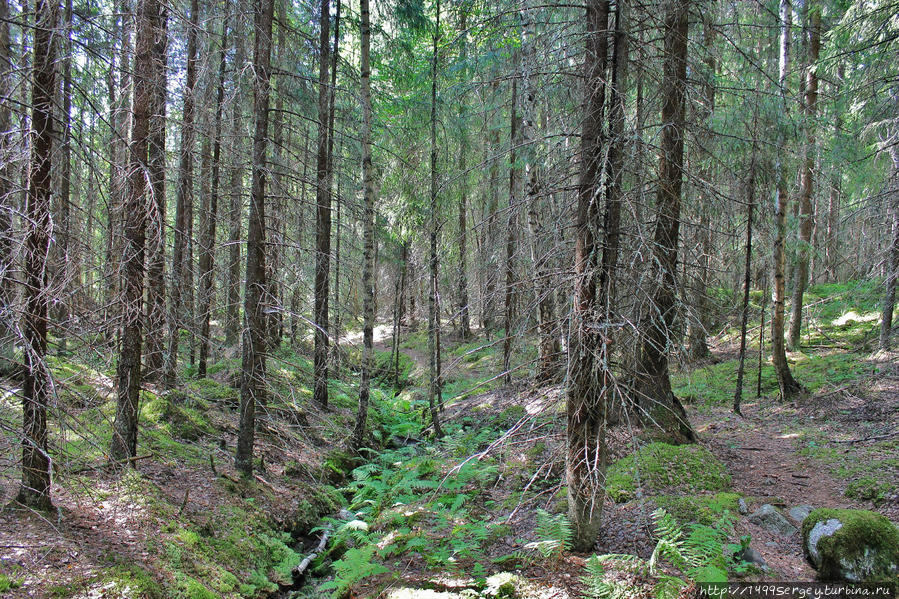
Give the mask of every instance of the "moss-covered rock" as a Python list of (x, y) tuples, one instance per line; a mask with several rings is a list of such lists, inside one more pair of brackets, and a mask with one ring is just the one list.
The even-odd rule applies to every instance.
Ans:
[(607, 470), (606, 489), (611, 498), (618, 503), (636, 498), (638, 487), (646, 494), (656, 495), (666, 490), (677, 490), (682, 493), (697, 494), (704, 491), (711, 492), (725, 491), (730, 488), (731, 478), (725, 471), (724, 465), (707, 449), (698, 445), (671, 445), (666, 443), (655, 442), (646, 445), (636, 452), (612, 464)]
[(819, 578), (823, 580), (841, 580), (856, 582), (896, 581), (899, 570), (899, 530), (885, 517), (874, 512), (863, 510), (833, 509), (815, 509), (804, 521), (802, 527), (803, 547), (807, 558), (818, 571)]

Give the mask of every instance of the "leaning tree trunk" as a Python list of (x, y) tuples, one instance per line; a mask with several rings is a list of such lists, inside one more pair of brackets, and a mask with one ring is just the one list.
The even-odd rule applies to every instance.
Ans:
[[(772, 261), (773, 265), (774, 293), (771, 342), (772, 346), (772, 361), (777, 375), (781, 396), (786, 399), (800, 392), (803, 388), (793, 377), (787, 361), (784, 333), (785, 317), (785, 255), (786, 221), (788, 198), (783, 157), (786, 147), (786, 140), (783, 132), (778, 132), (778, 151), (776, 161), (775, 222), (775, 234)], [(782, 113), (787, 114), (786, 84), (789, 67), (792, 8), (789, 0), (781, 0), (780, 5), (781, 38), (780, 42), (779, 89)]]
[(147, 195), (148, 145), (151, 113), (154, 106), (154, 85), (160, 80), (155, 71), (158, 64), (154, 55), (154, 47), (159, 28), (160, 9), (156, 0), (141, 0), (139, 4), (134, 74), (133, 111), (127, 193), (124, 214), (123, 286), (121, 312), (122, 316), (122, 335), (116, 374), (116, 382), (118, 399), (110, 451), (111, 458), (116, 461), (128, 460), (137, 456), (138, 410), (141, 381), (141, 360), (143, 329), (144, 264), (146, 228), (152, 201)]
[(271, 34), (273, 18), (274, 0), (266, 0), (256, 6), (254, 21), (255, 36), (253, 65), (254, 69), (254, 114), (255, 126), (253, 143), (251, 196), (248, 226), (244, 312), (245, 325), (242, 343), (242, 366), (239, 426), (235, 464), (236, 469), (246, 476), (252, 475), (256, 403), (264, 403), (264, 393), (266, 362), (266, 320), (264, 295), (266, 288), (265, 237), (265, 193), (266, 153), (270, 87)]
[(197, 33), (199, 26), (199, 11), (198, 0), (191, 0), (187, 47), (187, 65), (183, 104), (175, 220), (170, 303), (168, 351), (165, 367), (164, 384), (168, 390), (175, 386), (181, 326), (189, 322), (184, 317), (185, 306), (184, 293), (192, 294), (191, 288), (185, 285), (186, 278), (185, 273), (190, 267), (188, 263), (189, 250), (190, 222), (192, 218), (193, 191), (193, 160), (195, 100), (194, 96), (197, 74)]
[(586, 40), (584, 117), (581, 139), (581, 169), (575, 218), (574, 297), (572, 306), (567, 397), (566, 473), (568, 514), (573, 527), (573, 549), (582, 552), (591, 550), (596, 542), (601, 523), (607, 450), (605, 440), (605, 416), (607, 395), (599, 382), (598, 371), (603, 365), (597, 362), (594, 350), (600, 346), (597, 317), (598, 236), (601, 229), (601, 216), (595, 198), (599, 196), (602, 183), (603, 159), (603, 125), (608, 38), (609, 0), (589, 0), (586, 9), (587, 36)]
[(820, 7), (813, 5), (808, 7), (810, 24), (807, 71), (805, 86), (805, 97), (803, 105), (804, 119), (803, 126), (806, 136), (804, 149), (805, 153), (800, 180), (800, 218), (799, 239), (789, 331), (789, 346), (795, 350), (799, 348), (803, 305), (803, 296), (809, 280), (809, 261), (814, 223), (813, 193), (816, 139), (814, 126), (818, 91), (817, 63), (820, 49), (820, 40), (821, 18)]
[(47, 436), (47, 403), (52, 390), (51, 376), (46, 364), (48, 305), (47, 249), (51, 238), (51, 178), (54, 131), (52, 111), (55, 81), (54, 63), (55, 59), (57, 18), (59, 7), (56, 0), (36, 0), (35, 7), (30, 170), (25, 210), (26, 224), (24, 267), (25, 285), (25, 311), (22, 322), (24, 337), (22, 479), (16, 501), (30, 507), (47, 510), (52, 508), (50, 493), (50, 461)]
[(313, 375), (314, 379), (313, 402), (322, 409), (328, 406), (328, 389), (329, 317), (328, 310), (329, 296), (331, 225), (331, 201), (328, 157), (329, 83), (330, 50), (329, 41), (330, 15), (329, 0), (322, 0), (320, 16), (320, 37), (318, 115), (319, 123), (317, 155), (316, 228), (316, 241), (314, 295), (314, 326)]
[(373, 365), (373, 331), (375, 311), (374, 283), (373, 279), (374, 261), (374, 209), (375, 201), (374, 178), (372, 162), (372, 124), (370, 46), (370, 25), (369, 0), (360, 0), (361, 56), (360, 72), (361, 76), (362, 125), (362, 154), (364, 209), (363, 220), (364, 242), (362, 281), (363, 307), (363, 349), (358, 407), (353, 435), (353, 448), (357, 451), (363, 447), (364, 442), (369, 401), (371, 376)]
[(675, 441), (696, 441), (696, 436), (687, 419), (686, 412), (671, 388), (669, 369), (669, 354), (673, 345), (672, 326), (676, 312), (676, 276), (684, 146), (686, 73), (689, 0), (669, 0), (665, 19), (664, 42), (665, 53), (661, 94), (663, 98), (661, 122), (665, 124), (660, 137), (659, 186), (656, 198), (657, 213), (653, 247), (655, 287), (652, 292), (651, 303), (640, 322), (641, 340), (635, 375), (635, 389), (642, 419), (646, 423), (659, 427)]

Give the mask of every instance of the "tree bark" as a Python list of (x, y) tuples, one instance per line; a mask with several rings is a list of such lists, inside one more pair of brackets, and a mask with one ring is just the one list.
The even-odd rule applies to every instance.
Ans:
[(438, 152), (436, 134), (437, 122), (437, 91), (438, 47), (440, 36), (440, 0), (436, 1), (436, 20), (433, 38), (433, 47), (431, 77), (430, 136), (430, 180), (429, 233), (430, 251), (429, 262), (428, 317), (429, 381), (428, 399), (431, 418), (435, 434), (438, 438), (443, 436), (438, 410), (442, 395), (440, 378), (439, 333), (440, 322), (438, 286), (438, 260), (437, 245), (438, 239), (437, 164)]
[[(12, 134), (0, 135), (0, 306), (4, 306), (0, 323), (0, 373), (6, 374), (14, 370), (15, 333), (16, 320), (12, 310), (5, 309), (12, 306), (15, 295), (14, 282), (11, 274), (14, 265), (13, 240), (13, 215), (16, 205), (14, 194), (17, 186), (13, 182), (14, 173), (12, 167), (14, 146)], [(13, 84), (12, 69), (2, 68), (0, 72), (0, 131), (9, 132), (12, 127), (12, 106)], [(12, 64), (13, 56), (10, 36), (9, 13), (9, 0), (0, 0), (0, 65)]]
[(800, 222), (799, 235), (789, 330), (789, 347), (794, 350), (799, 349), (803, 306), (803, 296), (807, 286), (809, 277), (809, 261), (814, 223), (813, 194), (816, 139), (814, 121), (816, 115), (818, 88), (817, 65), (820, 48), (821, 8), (814, 4), (807, 7), (810, 31), (809, 36), (805, 90), (803, 106), (804, 119), (803, 125), (806, 135), (804, 147), (805, 153), (800, 179)]
[(361, 76), (361, 96), (363, 120), (362, 125), (362, 161), (364, 206), (363, 222), (364, 240), (362, 282), (363, 304), (363, 351), (361, 365), (361, 379), (358, 406), (353, 436), (353, 448), (357, 451), (364, 446), (373, 362), (373, 330), (375, 313), (373, 277), (374, 263), (374, 233), (375, 199), (374, 178), (372, 162), (372, 106), (371, 102), (370, 27), (369, 0), (360, 0), (361, 58), (360, 72)]
[[(781, 131), (778, 135), (778, 151), (776, 161), (775, 222), (775, 234), (772, 260), (773, 264), (774, 293), (771, 342), (772, 346), (772, 360), (777, 376), (782, 399), (787, 399), (800, 392), (803, 388), (793, 377), (787, 361), (784, 335), (785, 315), (785, 259), (786, 215), (789, 202), (783, 160), (786, 144), (785, 134)], [(787, 76), (789, 69), (792, 10), (789, 0), (780, 0), (780, 19), (781, 29), (779, 69), (779, 89), (782, 112), (787, 114)]]
[(503, 341), (503, 382), (508, 385), (512, 383), (511, 359), (513, 336), (512, 330), (515, 317), (516, 289), (515, 256), (517, 241), (517, 213), (522, 194), (521, 169), (518, 163), (519, 148), (522, 144), (519, 108), (518, 80), (521, 74), (521, 65), (520, 50), (516, 47), (513, 51), (513, 68), (510, 111), (509, 193), (504, 269), (505, 278), (504, 285), (504, 298), (503, 321), (504, 334)]
[[(339, 373), (341, 362), (340, 338), (341, 334), (340, 280), (341, 260), (341, 230), (342, 220), (341, 216), (342, 202), (340, 190), (340, 174), (338, 171), (335, 194), (336, 214), (336, 221), (334, 229), (334, 274), (333, 311), (333, 333), (334, 345), (332, 354), (333, 360), (332, 364), (334, 371)], [(335, 21), (331, 67), (331, 83), (329, 93), (328, 139), (328, 174), (327, 187), (329, 191), (334, 188), (333, 184), (334, 176), (334, 147), (336, 103), (335, 99), (337, 70), (339, 59), (339, 37), (341, 9), (341, 1), (337, 0), (335, 10)]]
[(147, 159), (150, 190), (153, 202), (151, 206), (148, 225), (148, 268), (146, 352), (144, 368), (144, 376), (147, 380), (158, 381), (164, 372), (164, 342), (166, 311), (165, 260), (166, 238), (166, 161), (165, 141), (166, 131), (166, 72), (168, 41), (167, 28), (167, 8), (157, 1), (158, 25), (153, 48), (154, 72), (157, 78), (152, 85), (152, 103), (150, 115)]
[(117, 405), (110, 451), (111, 459), (121, 461), (137, 456), (138, 412), (141, 378), (141, 361), (143, 325), (144, 264), (146, 228), (152, 201), (147, 194), (149, 176), (148, 167), (148, 152), (150, 117), (154, 104), (153, 86), (160, 80), (155, 70), (158, 65), (153, 54), (159, 28), (160, 10), (156, 0), (139, 0), (137, 17), (137, 32), (132, 109), (133, 113), (128, 174), (128, 191), (125, 207), (122, 308), (122, 336), (116, 374)]
[(51, 463), (48, 451), (46, 406), (52, 391), (51, 375), (45, 361), (47, 352), (48, 290), (47, 250), (51, 237), (51, 181), (54, 129), (52, 110), (55, 84), (56, 30), (59, 8), (57, 0), (35, 0), (35, 10), (32, 100), (30, 172), (25, 211), (27, 227), (25, 238), (24, 274), (25, 278), (25, 311), (23, 319), (24, 348), (22, 478), (16, 501), (27, 506), (44, 510), (52, 509), (50, 493), (50, 477)]
[(328, 158), (329, 83), (330, 51), (329, 41), (330, 11), (329, 0), (322, 0), (320, 15), (320, 51), (318, 113), (319, 125), (317, 155), (316, 230), (316, 243), (314, 297), (314, 379), (313, 402), (321, 408), (327, 408), (328, 404), (329, 296), (331, 225), (331, 198), (328, 173), (329, 169)]
[(243, 120), (243, 88), (241, 76), (246, 59), (245, 29), (243, 11), (244, 5), (241, 0), (234, 0), (234, 20), (235, 66), (234, 83), (235, 87), (231, 110), (232, 157), (229, 183), (230, 193), (228, 246), (227, 299), (225, 326), (225, 345), (232, 348), (238, 341), (238, 334), (240, 330), (240, 289), (241, 275), (240, 268), (242, 237), (243, 197), (243, 178), (244, 174), (243, 155), (243, 142), (245, 135)]
[(270, 88), (270, 65), (274, 0), (265, 0), (256, 5), (254, 20), (255, 37), (254, 46), (254, 117), (255, 123), (253, 143), (251, 197), (248, 229), (244, 310), (245, 323), (242, 344), (242, 364), (240, 412), (235, 468), (246, 476), (252, 475), (256, 403), (264, 404), (266, 361), (266, 321), (264, 296), (266, 288), (265, 231), (265, 195), (266, 153)]
[(598, 245), (597, 238), (601, 230), (600, 212), (596, 198), (600, 195), (603, 164), (603, 137), (602, 126), (605, 108), (609, 7), (609, 0), (589, 0), (586, 9), (587, 36), (586, 41), (584, 115), (581, 139), (580, 176), (575, 218), (574, 299), (572, 308), (569, 371), (566, 406), (567, 422), (566, 447), (566, 472), (568, 515), (574, 529), (572, 544), (574, 551), (589, 552), (596, 543), (601, 523), (607, 449), (605, 441), (607, 395), (597, 376), (603, 365), (597, 363), (594, 351), (600, 344), (597, 308)]
[[(893, 314), (896, 301), (896, 288), (899, 277), (899, 144), (899, 127), (893, 127), (889, 149), (891, 165), (890, 181), (888, 185), (888, 204), (890, 212), (889, 216), (891, 224), (891, 241), (886, 258), (886, 275), (884, 283), (884, 291), (879, 342), (880, 349), (887, 351), (891, 349), (891, 336), (893, 320)], [(899, 106), (899, 89), (894, 89), (892, 93), (893, 106)]]
[(204, 216), (206, 225), (202, 233), (201, 252), (199, 262), (199, 281), (200, 285), (199, 302), (200, 325), (199, 330), (199, 338), (200, 344), (198, 362), (198, 378), (205, 378), (207, 373), (207, 365), (211, 342), (210, 335), (210, 324), (214, 287), (214, 257), (218, 214), (219, 182), (221, 147), (221, 126), (224, 96), (224, 84), (227, 48), (227, 33), (230, 17), (226, 13), (222, 27), (221, 44), (219, 51), (219, 68), (216, 88), (215, 111), (212, 135), (213, 139), (211, 185), (207, 212)]
[(752, 247), (752, 225), (756, 183), (755, 175), (756, 165), (756, 152), (755, 141), (753, 138), (753, 145), (747, 185), (747, 216), (744, 270), (744, 291), (741, 312), (740, 345), (736, 386), (733, 404), (734, 414), (741, 415), (741, 406), (745, 359), (751, 283)]
[(165, 366), (164, 383), (165, 388), (170, 389), (175, 386), (181, 328), (186, 324), (192, 328), (185, 316), (184, 292), (192, 294), (191, 288), (187, 283), (186, 273), (189, 269), (190, 242), (193, 196), (193, 164), (195, 93), (197, 73), (197, 34), (199, 26), (199, 11), (198, 0), (191, 0), (187, 45), (187, 63), (181, 126), (179, 169), (177, 189), (172, 264), (171, 296), (169, 319), (169, 340)]
[(683, 170), (688, 19), (689, 0), (670, 0), (666, 10), (664, 33), (664, 46), (665, 54), (661, 87), (662, 105), (661, 122), (665, 124), (660, 135), (659, 185), (656, 197), (657, 214), (654, 233), (653, 254), (654, 287), (650, 303), (640, 322), (641, 340), (635, 375), (635, 391), (641, 411), (641, 419), (648, 424), (660, 427), (664, 433), (677, 442), (697, 440), (683, 407), (671, 388), (669, 369), (669, 356), (672, 345), (672, 326), (676, 311), (676, 277)]

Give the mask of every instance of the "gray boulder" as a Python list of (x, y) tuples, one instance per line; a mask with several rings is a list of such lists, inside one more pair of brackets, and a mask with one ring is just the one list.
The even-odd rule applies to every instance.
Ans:
[(883, 516), (874, 512), (863, 510), (833, 509), (816, 509), (811, 512), (802, 525), (803, 549), (808, 560), (818, 571), (819, 579), (830, 581), (866, 582), (895, 581), (899, 570), (899, 529)]
[(795, 521), (796, 523), (801, 524), (805, 519), (814, 509), (814, 507), (810, 505), (800, 505), (794, 507), (790, 509), (788, 513), (789, 517)]
[(773, 506), (769, 504), (765, 504), (758, 510), (747, 517), (749, 521), (775, 534), (785, 537), (789, 537), (797, 533), (798, 529), (794, 526)]

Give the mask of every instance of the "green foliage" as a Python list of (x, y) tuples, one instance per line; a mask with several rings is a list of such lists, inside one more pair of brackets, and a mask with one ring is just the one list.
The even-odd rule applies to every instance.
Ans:
[(570, 522), (565, 514), (552, 515), (542, 509), (537, 509), (537, 524), (535, 532), (538, 540), (527, 544), (526, 549), (536, 550), (545, 559), (556, 561), (560, 560), (564, 551), (570, 550), (573, 537), (573, 530)]
[(738, 508), (739, 493), (722, 492), (711, 495), (659, 495), (652, 498), (653, 502), (659, 507), (663, 509), (683, 524), (696, 523), (712, 526), (727, 510), (734, 514)]
[(655, 442), (646, 445), (634, 453), (609, 466), (606, 476), (606, 490), (615, 502), (622, 502), (635, 498), (639, 488), (646, 493), (655, 494), (667, 489), (677, 489), (682, 492), (694, 494), (701, 491), (724, 491), (730, 487), (730, 477), (725, 471), (724, 465), (707, 449), (698, 445), (682, 445), (678, 446)]
[(895, 484), (887, 480), (880, 480), (872, 476), (863, 476), (850, 482), (845, 489), (845, 496), (849, 498), (861, 500), (871, 500), (876, 504), (883, 500), (885, 496), (895, 488)]
[(355, 584), (368, 577), (389, 572), (387, 568), (372, 561), (375, 553), (376, 547), (372, 545), (366, 545), (360, 548), (350, 548), (339, 561), (334, 562), (333, 566), (335, 574), (334, 579), (320, 586), (320, 590), (332, 590), (332, 597), (338, 598), (343, 597), (348, 590)]
[(4, 593), (18, 588), (22, 585), (18, 580), (12, 579), (4, 574), (0, 574), (0, 593)]
[[(586, 574), (583, 579), (586, 589), (586, 597), (601, 599), (622, 599), (630, 597), (630, 588), (623, 582), (606, 577), (606, 566), (611, 563), (618, 569), (652, 579), (653, 596), (659, 599), (676, 599), (690, 581), (698, 583), (727, 583), (728, 560), (723, 554), (728, 532), (732, 529), (732, 521), (727, 512), (712, 527), (698, 524), (683, 526), (663, 509), (659, 509), (652, 513), (655, 524), (655, 533), (658, 539), (657, 544), (649, 560), (626, 554), (609, 554), (591, 557), (586, 564)], [(663, 564), (673, 567), (681, 576), (667, 575)]]

